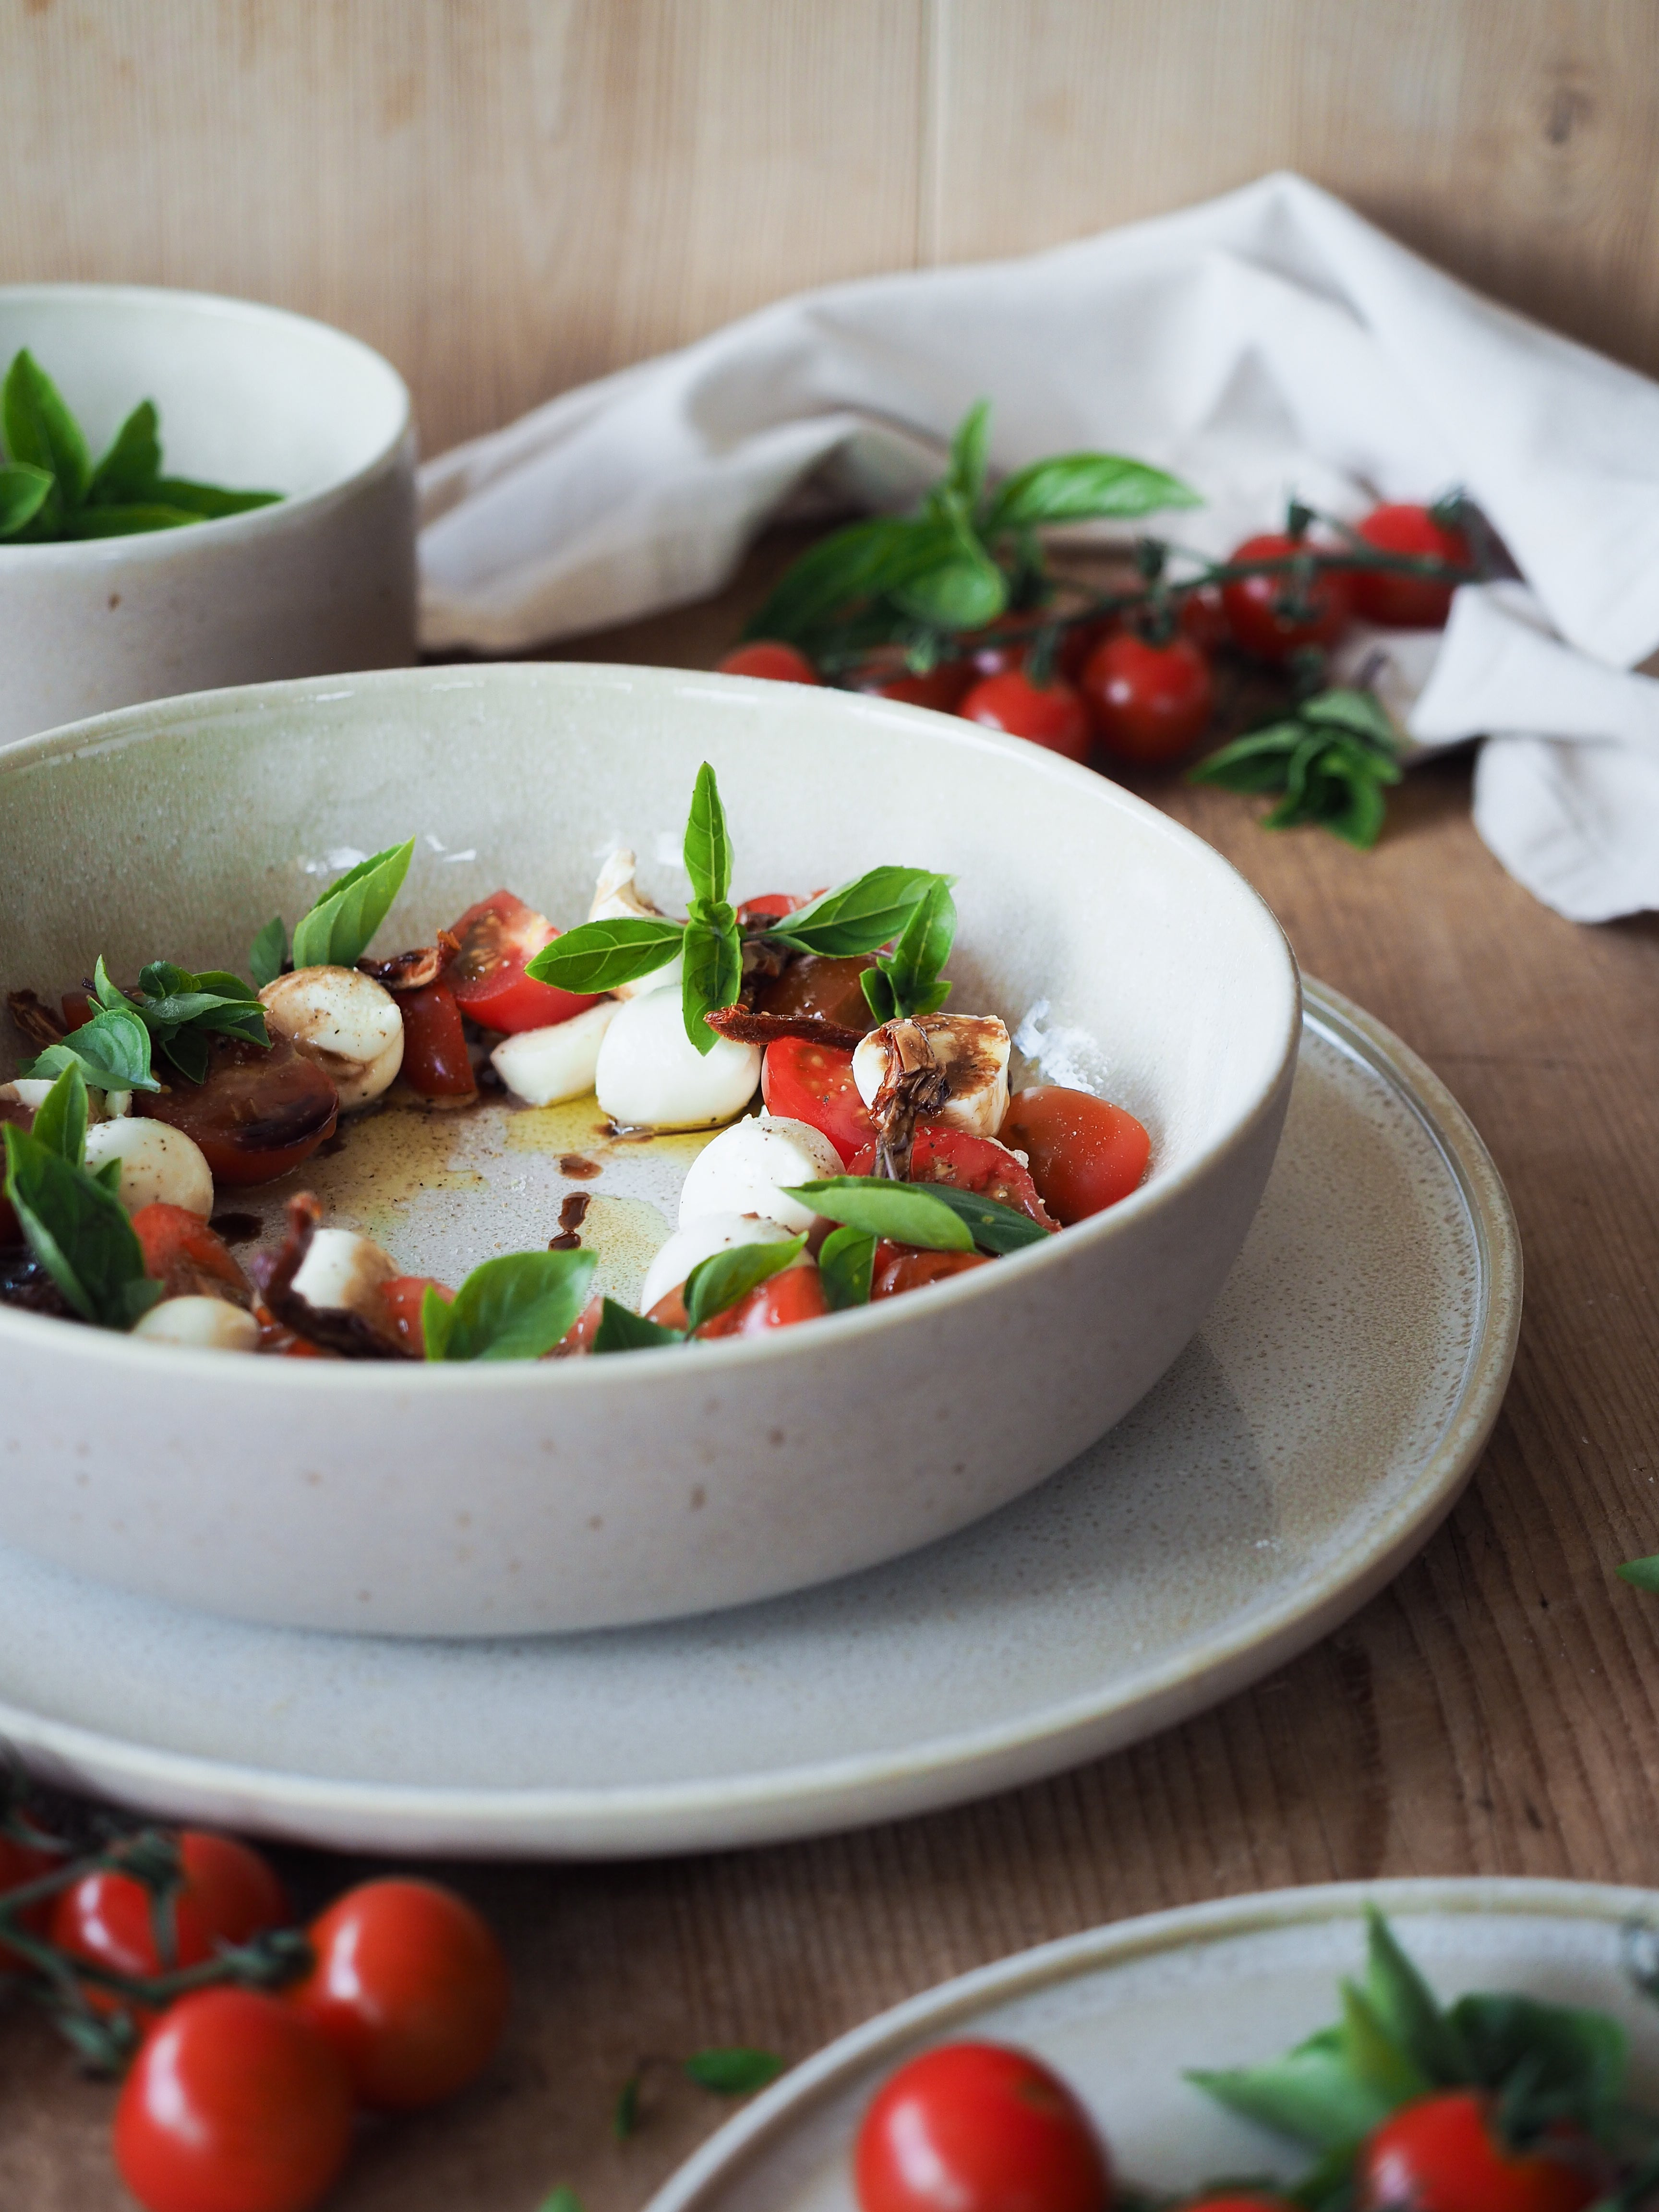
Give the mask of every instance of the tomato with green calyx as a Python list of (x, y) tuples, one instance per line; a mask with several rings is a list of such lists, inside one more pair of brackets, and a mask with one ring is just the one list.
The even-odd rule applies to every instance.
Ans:
[(767, 1046), (762, 1070), (763, 1098), (770, 1115), (807, 1123), (828, 1137), (845, 1162), (875, 1139), (875, 1127), (854, 1080), (852, 1053), (799, 1037), (776, 1040)]
[(1190, 750), (1209, 726), (1214, 707), (1214, 686), (1207, 659), (1190, 640), (1176, 634), (1165, 644), (1154, 644), (1132, 632), (1122, 632), (1103, 641), (1089, 661), (1082, 677), (1082, 689), (1103, 749), (1115, 759), (1136, 764), (1157, 765), (1179, 759)]
[[(183, 1884), (171, 1900), (175, 1954), (167, 1962), (158, 1950), (151, 1893), (137, 1877), (109, 1869), (88, 1874), (55, 1899), (50, 1923), (51, 1940), (68, 1956), (128, 1976), (144, 1978), (205, 1962), (222, 1947), (240, 1945), (262, 1931), (284, 1924), (288, 1904), (280, 1881), (268, 1861), (248, 1845), (217, 1832), (186, 1829), (178, 1837)], [(89, 1984), (88, 1992), (94, 2004), (105, 2001)]]
[(986, 1255), (971, 1252), (926, 1250), (883, 1239), (877, 1243), (872, 1265), (870, 1294), (872, 1301), (904, 1294), (990, 1262)]
[[(1017, 1159), (1006, 1142), (982, 1138), (939, 1122), (919, 1121), (915, 1127), (910, 1162), (910, 1181), (948, 1184), (1022, 1212), (1051, 1231), (1057, 1224), (1046, 1208), (1030, 1171)], [(847, 1172), (853, 1176), (872, 1176), (877, 1171), (874, 1135), (849, 1163)]]
[(526, 972), (529, 961), (559, 933), (547, 920), (504, 888), (468, 908), (451, 927), (459, 946), (441, 979), (452, 993), (461, 1012), (483, 1028), (509, 1034), (556, 1024), (599, 1003), (595, 995), (574, 994), (530, 978)]
[(1032, 1179), (1048, 1212), (1063, 1225), (1070, 1225), (1119, 1202), (1141, 1184), (1150, 1158), (1151, 1139), (1144, 1126), (1124, 1109), (1067, 1086), (1042, 1084), (1013, 1094), (1000, 1133), (1003, 1144), (1026, 1154)]
[(700, 1339), (758, 1336), (775, 1329), (823, 1316), (830, 1310), (816, 1267), (792, 1267), (757, 1285), (733, 1305), (704, 1322), (696, 1333)]
[(1204, 584), (1180, 595), (1177, 603), (1176, 622), (1181, 633), (1207, 655), (1231, 641), (1231, 635), (1219, 586)]
[(1495, 2134), (1496, 2100), (1475, 2090), (1462, 2089), (1422, 2098), (1400, 2109), (1371, 2134), (1360, 2152), (1355, 2174), (1357, 2212), (1582, 2212), (1604, 2193), (1606, 2181), (1589, 2139), (1565, 2131), (1523, 2153), (1508, 2149)]
[(717, 664), (718, 672), (736, 674), (760, 679), (818, 686), (822, 680), (808, 659), (795, 647), (778, 641), (757, 641), (734, 649)]
[(1111, 2168), (1105, 2147), (1081, 2103), (1058, 2075), (1024, 2051), (989, 2043), (959, 2043), (930, 2051), (901, 2068), (878, 2092), (864, 2118), (854, 2151), (855, 2190), (861, 2212), (1106, 2212), (1112, 2197)]
[[(1427, 578), (1376, 568), (1357, 568), (1349, 574), (1350, 590), (1356, 611), (1368, 620), (1389, 627), (1441, 628), (1449, 616), (1453, 585)], [(1357, 536), (1380, 552), (1413, 556), (1431, 556), (1460, 567), (1468, 567), (1471, 558), (1469, 542), (1463, 531), (1440, 524), (1428, 507), (1397, 502), (1377, 507), (1357, 526)]]
[[(1346, 574), (1329, 568), (1316, 569), (1303, 585), (1289, 568), (1237, 578), (1222, 587), (1222, 601), (1232, 637), (1246, 652), (1271, 663), (1283, 663), (1305, 647), (1329, 647), (1346, 627), (1352, 612), (1352, 592)], [(1310, 550), (1304, 543), (1279, 532), (1255, 536), (1237, 547), (1229, 558), (1233, 563), (1281, 559)]]
[(399, 1072), (404, 1083), (420, 1097), (435, 1102), (462, 1103), (477, 1095), (459, 1007), (453, 990), (441, 982), (396, 994), (404, 1029), (404, 1054)]
[(282, 1037), (264, 1048), (222, 1034), (210, 1037), (208, 1073), (198, 1085), (170, 1068), (162, 1091), (134, 1093), (133, 1113), (161, 1121), (190, 1136), (202, 1152), (216, 1183), (245, 1186), (268, 1182), (301, 1164), (335, 1132), (339, 1092), (325, 1072)]
[(1088, 713), (1077, 690), (1056, 674), (1043, 686), (1036, 685), (1024, 669), (1015, 668), (982, 678), (965, 695), (957, 712), (964, 719), (1030, 741), (1079, 763), (1088, 761), (1092, 736)]

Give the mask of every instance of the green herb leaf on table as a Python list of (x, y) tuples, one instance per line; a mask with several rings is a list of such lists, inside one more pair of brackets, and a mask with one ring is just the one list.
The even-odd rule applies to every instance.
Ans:
[(1401, 781), (1398, 742), (1385, 711), (1370, 692), (1346, 686), (1317, 696), (1223, 747), (1189, 770), (1189, 780), (1251, 795), (1278, 795), (1279, 802), (1262, 820), (1270, 830), (1316, 823), (1363, 849), (1376, 844), (1386, 815), (1385, 787)]
[(422, 1301), (427, 1359), (446, 1362), (538, 1358), (550, 1352), (574, 1324), (585, 1305), (598, 1259), (592, 1252), (580, 1249), (503, 1255), (473, 1268), (448, 1304), (429, 1289)]
[(682, 1006), (685, 1034), (699, 1054), (706, 1056), (717, 1041), (716, 1033), (708, 1027), (703, 1017), (736, 1003), (742, 983), (742, 946), (733, 910), (729, 904), (708, 904), (695, 899), (683, 937)]
[(531, 978), (575, 993), (602, 994), (640, 980), (668, 963), (679, 951), (685, 925), (668, 919), (605, 919), (581, 924), (557, 936), (534, 955), (526, 968)]
[(1619, 1576), (1636, 1588), (1649, 1592), (1659, 1592), (1659, 1555), (1650, 1555), (1621, 1564), (1617, 1570)]
[(975, 1242), (974, 1232), (951, 1206), (944, 1200), (942, 1186), (898, 1182), (878, 1178), (841, 1176), (787, 1188), (785, 1194), (797, 1199), (824, 1218), (872, 1236), (933, 1250), (972, 1251)]
[(58, 499), (67, 510), (80, 507), (86, 499), (92, 476), (92, 464), (84, 433), (55, 386), (28, 350), (22, 348), (12, 360), (0, 393), (0, 425), (3, 429), (7, 456), (11, 462), (29, 464), (52, 474)]
[(956, 927), (956, 909), (951, 894), (951, 878), (939, 875), (912, 910), (890, 957), (878, 957), (876, 968), (864, 971), (860, 982), (869, 1009), (878, 1024), (902, 1016), (916, 1016), (937, 1012), (948, 1000), (952, 986), (940, 980), (940, 972), (951, 951)]
[(738, 1303), (757, 1287), (791, 1265), (804, 1248), (805, 1235), (784, 1241), (734, 1246), (714, 1254), (694, 1267), (686, 1280), (684, 1297), (690, 1333)]
[(0, 541), (19, 537), (36, 518), (54, 490), (55, 480), (51, 472), (29, 463), (0, 464)]
[(568, 2185), (558, 2185), (544, 2201), (538, 2212), (586, 2212), (581, 2200), (574, 2190)]
[(4, 1188), (31, 1250), (69, 1304), (84, 1320), (113, 1330), (127, 1330), (161, 1297), (161, 1286), (145, 1276), (142, 1250), (123, 1205), (112, 1188), (30, 1133), (8, 1123), (0, 1133), (3, 1136), (7, 1168)]
[(88, 1085), (103, 1091), (157, 1091), (161, 1087), (151, 1070), (150, 1034), (137, 1009), (124, 1000), (114, 1006), (101, 1005), (91, 1019), (46, 1049), (22, 1073), (27, 1079), (40, 1079), (56, 1076), (72, 1065), (79, 1067)]
[(849, 957), (876, 951), (902, 931), (916, 905), (929, 896), (939, 878), (928, 870), (888, 866), (878, 867), (826, 892), (801, 908), (768, 925), (766, 934), (795, 949), (830, 957)]
[(604, 1300), (600, 1323), (592, 1340), (592, 1350), (594, 1353), (611, 1353), (662, 1347), (683, 1343), (686, 1339), (683, 1331), (659, 1324), (607, 1297)]
[(1202, 504), (1198, 494), (1176, 477), (1138, 461), (1103, 453), (1079, 453), (1043, 459), (1006, 477), (990, 498), (983, 526), (988, 537), (1044, 525), (1098, 519), (1134, 519), (1162, 509), (1188, 508)]
[(843, 1310), (870, 1303), (877, 1238), (867, 1231), (844, 1224), (833, 1230), (818, 1251), (819, 1279), (830, 1310)]
[(35, 1114), (31, 1133), (39, 1141), (76, 1168), (83, 1166), (88, 1110), (87, 1086), (78, 1063), (71, 1063), (58, 1077)]
[(684, 2062), (683, 2070), (692, 2081), (718, 2095), (744, 2096), (768, 2086), (786, 2070), (785, 2061), (775, 2053), (748, 2047), (711, 2047), (696, 2052)]
[(285, 925), (278, 915), (266, 923), (256, 935), (250, 950), (249, 969), (256, 991), (265, 988), (283, 973), (287, 956), (288, 941)]
[(296, 969), (321, 965), (352, 966), (362, 957), (386, 917), (406, 876), (413, 855), (415, 841), (412, 837), (403, 845), (386, 849), (360, 862), (334, 882), (295, 927), (293, 957)]

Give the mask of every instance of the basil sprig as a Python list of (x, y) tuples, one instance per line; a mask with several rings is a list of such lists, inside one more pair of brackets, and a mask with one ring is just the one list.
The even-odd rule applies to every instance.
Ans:
[(742, 947), (734, 910), (729, 902), (732, 860), (729, 831), (714, 770), (706, 762), (700, 767), (695, 784), (684, 845), (684, 861), (693, 890), (683, 941), (682, 994), (683, 1020), (687, 1037), (701, 1056), (711, 1051), (717, 1039), (703, 1017), (736, 1003), (742, 982)]
[(101, 1003), (90, 1019), (41, 1053), (21, 1073), (29, 1080), (54, 1078), (72, 1066), (78, 1068), (87, 1085), (102, 1091), (158, 1091), (161, 1086), (151, 1069), (150, 1033), (137, 1009), (118, 993), (113, 993), (114, 1003)]
[(505, 1255), (484, 1262), (469, 1273), (450, 1302), (428, 1287), (422, 1302), (422, 1323), (428, 1361), (537, 1359), (550, 1352), (569, 1330), (586, 1304), (597, 1260), (592, 1252), (579, 1249)]
[[(332, 883), (295, 927), (292, 960), (296, 969), (326, 965), (351, 966), (362, 957), (386, 917), (405, 878), (414, 853), (415, 841), (412, 837), (402, 845), (386, 849), (354, 866)], [(260, 940), (266, 943), (273, 925), (268, 923)]]
[(877, 1238), (867, 1231), (848, 1224), (836, 1228), (825, 1240), (818, 1254), (819, 1274), (826, 1301), (831, 1310), (842, 1310), (870, 1303)]
[[(141, 969), (137, 991), (129, 997), (112, 984), (101, 956), (94, 969), (94, 992), (100, 1010), (113, 1016), (136, 1013), (149, 1035), (149, 1042), (191, 1081), (202, 1082), (208, 1068), (210, 1035), (224, 1033), (263, 1048), (270, 1044), (262, 1006), (248, 985), (228, 971), (191, 972), (168, 962), (152, 962)], [(71, 1048), (82, 1032), (76, 1031), (67, 1042)], [(154, 1082), (129, 1087), (157, 1088)]]
[(898, 1018), (936, 1012), (949, 998), (952, 986), (940, 977), (953, 944), (957, 916), (951, 893), (951, 878), (938, 874), (911, 912), (890, 956), (878, 956), (875, 966), (860, 975), (860, 988), (872, 1014), (878, 1025)]
[(785, 1240), (729, 1247), (706, 1258), (691, 1269), (684, 1290), (689, 1326), (684, 1330), (657, 1323), (606, 1297), (592, 1348), (595, 1353), (609, 1353), (690, 1343), (700, 1327), (735, 1305), (763, 1283), (792, 1266), (805, 1246), (803, 1235)]
[(96, 1175), (83, 1166), (87, 1107), (86, 1087), (77, 1064), (60, 1073), (29, 1132), (9, 1122), (3, 1129), (6, 1166), (4, 1189), (33, 1256), (76, 1314), (96, 1326), (125, 1332), (161, 1297), (161, 1286), (146, 1277), (142, 1249), (118, 1194), (121, 1164), (112, 1160)]
[(249, 970), (256, 990), (262, 989), (276, 980), (283, 973), (287, 957), (288, 940), (286, 928), (281, 916), (271, 918), (256, 934), (249, 952)]
[(151, 401), (142, 402), (124, 422), (108, 451), (94, 467), (84, 432), (52, 381), (26, 348), (13, 358), (0, 392), (0, 429), (7, 458), (0, 466), (0, 541), (42, 542), (143, 533), (231, 515), (278, 501), (283, 495), (267, 491), (241, 491), (163, 475), (157, 410)]
[(883, 1178), (842, 1176), (787, 1188), (786, 1192), (823, 1217), (867, 1235), (927, 1249), (966, 1251), (976, 1248), (998, 1256), (1044, 1240), (1052, 1233), (1020, 1210), (945, 1183), (900, 1182)]
[(1325, 691), (1231, 742), (1201, 761), (1188, 772), (1188, 781), (1244, 793), (1277, 796), (1278, 802), (1263, 818), (1262, 826), (1272, 830), (1316, 823), (1361, 849), (1375, 845), (1386, 817), (1385, 787), (1401, 781), (1399, 743), (1389, 715), (1371, 691), (1340, 687)]

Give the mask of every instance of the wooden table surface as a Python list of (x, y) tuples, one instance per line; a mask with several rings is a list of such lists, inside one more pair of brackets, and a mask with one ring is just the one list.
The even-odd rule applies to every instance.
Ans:
[[(1100, 1921), (1261, 1887), (1386, 1875), (1504, 1874), (1659, 1883), (1659, 1605), (1614, 1579), (1618, 1561), (1659, 1548), (1659, 1354), (1653, 1320), (1659, 1229), (1659, 916), (1585, 929), (1555, 917), (1508, 878), (1471, 830), (1467, 759), (1415, 772), (1376, 852), (1358, 855), (1318, 832), (1263, 835), (1247, 801), (1158, 782), (1147, 793), (1233, 860), (1276, 908), (1306, 970), (1345, 991), (1397, 1030), (1452, 1085), (1494, 1153), (1517, 1208), (1527, 1264), (1526, 1315), (1514, 1379), (1489, 1449), (1449, 1522), (1399, 1579), (1333, 1637), (1248, 1692), (1154, 1741), (1034, 1787), (922, 1820), (792, 1846), (645, 1863), (447, 1867), (503, 1933), (516, 1981), (507, 2046), (484, 2081), (445, 2111), (368, 2133), (336, 2199), (339, 2212), (534, 2212), (556, 2182), (573, 2182), (591, 2212), (631, 2212), (722, 2115), (713, 2099), (665, 2076), (626, 2146), (609, 2132), (614, 2094), (641, 2057), (742, 2040), (801, 2059), (836, 2034), (942, 1978)], [(44, 2027), (13, 2014), (0, 2021), (0, 2204), (20, 2212), (101, 2212), (127, 2203), (108, 2165), (109, 2087), (83, 2080)], [(778, 556), (763, 551), (726, 599), (563, 650), (570, 656), (712, 665)], [(322, 1853), (286, 1852), (283, 1863), (302, 1901), (329, 1894), (362, 1869)]]

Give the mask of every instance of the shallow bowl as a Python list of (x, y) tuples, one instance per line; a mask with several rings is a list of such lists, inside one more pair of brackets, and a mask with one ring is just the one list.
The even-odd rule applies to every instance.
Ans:
[(201, 526), (77, 543), (0, 545), (0, 744), (115, 708), (196, 690), (343, 670), (407, 665), (415, 657), (414, 443), (408, 391), (388, 363), (360, 342), (316, 321), (251, 302), (184, 292), (103, 284), (0, 286), (0, 374), (21, 346), (32, 350), (82, 423), (95, 459), (140, 399), (157, 403), (166, 473), (238, 488), (281, 490), (283, 503)]
[[(296, 917), (316, 895), (319, 856), (419, 838), (419, 856), (380, 941), (412, 944), (503, 883), (567, 926), (584, 914), (598, 855), (626, 838), (665, 901), (684, 889), (671, 865), (698, 763), (714, 763), (732, 819), (738, 895), (832, 882), (885, 860), (951, 871), (959, 878), (956, 1004), (1018, 1019), (1047, 1000), (1046, 1034), (1097, 1059), (1102, 1088), (1148, 1124), (1155, 1149), (1147, 1183), (1109, 1212), (927, 1291), (753, 1340), (567, 1363), (421, 1368), (264, 1360), (168, 1348), (0, 1308), (0, 1540), (148, 1595), (268, 1623), (381, 1632), (469, 1635), (600, 1627), (732, 1605), (831, 1578), (944, 1536), (1037, 1484), (1121, 1417), (1194, 1334), (1244, 1240), (1279, 1143), (1300, 1031), (1299, 980), (1281, 931), (1250, 887), (1206, 845), (1118, 787), (1036, 748), (923, 711), (848, 694), (670, 671), (566, 665), (414, 671), (270, 685), (138, 708), (15, 746), (0, 757), (5, 987), (63, 988), (103, 951), (117, 975), (160, 956), (198, 967), (234, 964), (265, 916)], [(454, 1279), (485, 1250), (401, 1251), (395, 1214), (382, 1237), (404, 1263)], [(486, 1249), (545, 1243), (547, 1194), (524, 1188), (525, 1217)], [(450, 1117), (459, 1183), (482, 1117)]]

